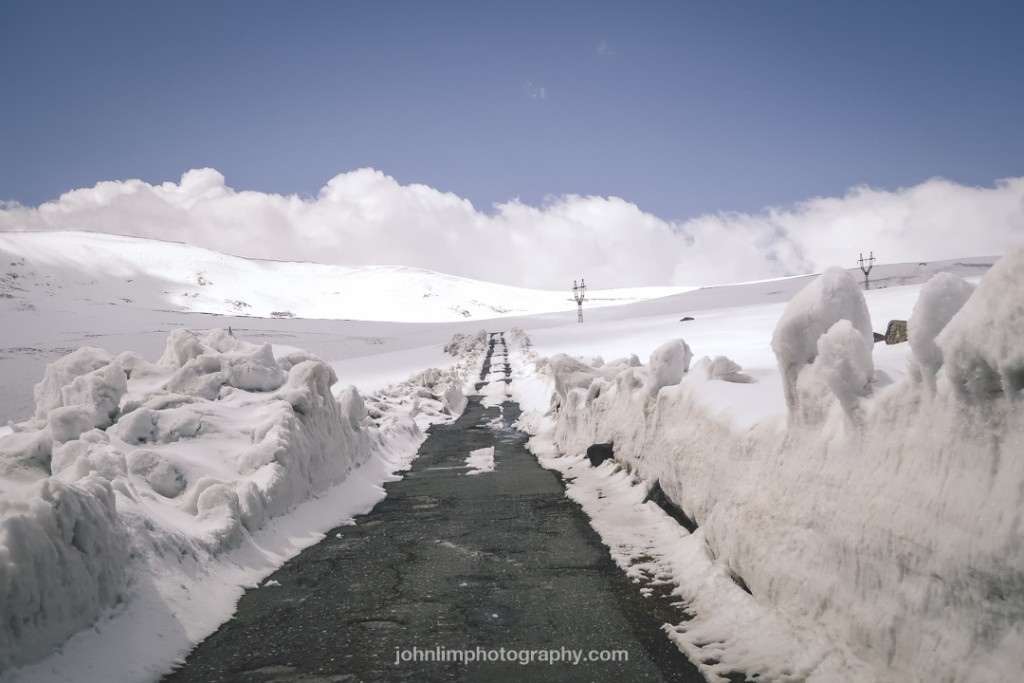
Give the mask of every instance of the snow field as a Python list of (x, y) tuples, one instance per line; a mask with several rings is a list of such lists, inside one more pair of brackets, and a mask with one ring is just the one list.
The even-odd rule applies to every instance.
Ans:
[[(306, 352), (238, 341), (220, 329), (205, 333), (179, 329), (170, 333), (163, 356), (153, 364), (130, 352), (113, 357), (99, 349), (84, 347), (50, 365), (35, 391), (36, 415), (0, 436), (0, 671), (2, 680), (141, 680), (157, 676), (230, 615), (243, 585), (251, 585), (321, 536), (309, 529), (324, 531), (369, 508), (384, 495), (380, 484), (405, 467), (424, 438), (423, 427), (458, 415), (465, 406), (464, 385), (472, 382), (484, 347), (477, 337), (464, 341), (450, 367), (427, 369), (364, 400), (353, 386), (341, 387), (331, 367)], [(345, 495), (314, 519), (302, 518), (311, 499), (345, 489)], [(123, 655), (121, 642), (131, 632), (149, 632), (141, 654)], [(296, 515), (297, 525), (275, 522)], [(360, 486), (338, 486), (351, 479)]]
[[(349, 267), (311, 263), (274, 261), (236, 257), (185, 244), (99, 233), (71, 232), (0, 232), (0, 258), (11, 265), (12, 282), (0, 274), (0, 289), (20, 299), (33, 290), (70, 301), (79, 308), (84, 302), (114, 301), (151, 308), (270, 318), (345, 319), (412, 322), (455, 321), (572, 310), (576, 305), (566, 292), (519, 288), (463, 278), (410, 267), (388, 266)], [(591, 296), (592, 306), (612, 306), (687, 291), (690, 287), (596, 289)]]
[[(689, 344), (676, 339), (656, 348), (647, 367), (628, 358), (608, 363), (556, 355), (545, 359), (523, 352), (530, 369), (513, 384), (536, 450), (557, 468), (579, 472), (579, 456), (593, 443), (613, 442), (622, 474), (604, 472), (594, 486), (623, 489), (618, 517), (637, 507), (636, 499), (656, 482), (700, 527), (696, 534), (663, 544), (659, 571), (678, 580), (678, 593), (696, 616), (672, 629), (672, 637), (714, 681), (733, 670), (757, 672), (769, 680), (1014, 681), (1024, 668), (1024, 545), (1020, 541), (1024, 510), (1024, 250), (1002, 258), (974, 289), (954, 276), (940, 275), (924, 286), (910, 319), (910, 346), (902, 346), (905, 370), (894, 370), (895, 350), (868, 344), (872, 327), (868, 307), (855, 280), (843, 271), (826, 271), (783, 309), (772, 340), (781, 383), (755, 368), (756, 383), (722, 382), (714, 364), (744, 375), (737, 362), (701, 359), (691, 365)], [(764, 387), (776, 387), (779, 412), (750, 406), (745, 391), (765, 399)], [(721, 578), (740, 577), (753, 596)], [(584, 489), (571, 494), (582, 500), (594, 497)], [(881, 371), (872, 356), (885, 358)]]

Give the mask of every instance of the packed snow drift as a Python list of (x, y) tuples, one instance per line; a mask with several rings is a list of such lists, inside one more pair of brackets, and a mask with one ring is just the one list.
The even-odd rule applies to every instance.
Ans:
[[(216, 576), (218, 566), (235, 572), (227, 594), (235, 598), (241, 586), (256, 581), (278, 564), (261, 544), (260, 531), (272, 520), (337, 486), (374, 458), (385, 463), (378, 480), (405, 465), (423, 438), (421, 426), (459, 414), (466, 404), (462, 389), (469, 361), (484, 347), (478, 338), (462, 347), (461, 365), (423, 371), (406, 382), (365, 400), (353, 386), (339, 387), (332, 367), (304, 351), (238, 341), (219, 328), (203, 334), (178, 328), (169, 335), (163, 355), (153, 363), (130, 351), (116, 356), (85, 346), (50, 365), (35, 389), (36, 414), (0, 438), (0, 614), (0, 671), (39, 660), (89, 624), (116, 630), (118, 617), (147, 602), (180, 603), (184, 587), (207, 614), (190, 616), (200, 624), (192, 633), (156, 632), (164, 641), (152, 661), (124, 662), (106, 675), (79, 662), (54, 668), (70, 680), (137, 680), (155, 677), (230, 613), (234, 602), (213, 595), (232, 580)], [(380, 481), (365, 480), (350, 501), (341, 501), (312, 524), (322, 531), (371, 506), (381, 496)], [(46, 667), (22, 671), (24, 678), (46, 680), (53, 671)], [(298, 536), (309, 536), (309, 527), (298, 529)], [(304, 545), (293, 542), (290, 555)]]
[[(952, 274), (938, 274), (922, 287), (911, 316), (902, 372), (887, 348), (884, 369), (875, 365), (871, 314), (859, 283), (841, 269), (826, 270), (785, 305), (771, 339), (781, 384), (757, 368), (758, 383), (732, 359), (703, 357), (693, 362), (691, 348), (681, 337), (657, 347), (644, 367), (633, 357), (615, 361), (532, 355), (534, 369), (512, 383), (543, 461), (577, 478), (569, 490), (593, 516), (625, 569), (645, 563), (651, 575), (674, 580), (690, 614), (668, 633), (714, 681), (736, 671), (755, 672), (772, 681), (1005, 681), (1018, 679), (1024, 669), (1024, 377), (1024, 250), (1001, 258), (975, 287)], [(698, 527), (692, 535), (678, 526), (666, 534), (651, 527), (622, 529), (655, 483)], [(612, 443), (616, 461), (591, 474), (582, 453), (597, 443)], [(749, 409), (744, 392), (766, 398), (763, 386), (772, 387), (779, 410)], [(602, 513), (615, 491), (623, 502), (610, 516)], [(871, 301), (882, 302), (890, 295), (877, 291)]]

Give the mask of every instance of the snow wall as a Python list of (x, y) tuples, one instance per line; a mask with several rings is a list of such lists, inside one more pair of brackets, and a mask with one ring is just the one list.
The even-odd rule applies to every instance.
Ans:
[[(880, 681), (997, 682), (1020, 679), (1024, 663), (1024, 250), (1001, 258), (976, 288), (955, 276), (939, 274), (924, 287), (910, 321), (911, 368), (907, 379), (895, 384), (873, 369), (870, 318), (857, 282), (839, 268), (827, 271), (792, 300), (779, 322), (772, 342), (782, 378), (789, 418), (738, 429), (700, 401), (700, 384), (715, 376), (707, 362), (690, 369), (690, 350), (681, 339), (657, 349), (645, 368), (631, 361), (592, 365), (561, 355), (539, 362), (539, 368), (550, 375), (556, 443), (562, 453), (578, 454), (594, 443), (613, 442), (616, 460), (650, 483), (659, 481), (665, 493), (702, 527), (709, 555), (746, 583), (755, 599), (793, 622), (817, 629), (871, 666)], [(685, 625), (672, 637), (697, 648), (708, 634), (686, 633)], [(820, 680), (812, 669), (795, 675), (794, 680)], [(739, 366), (715, 359), (735, 374)]]
[(272, 346), (244, 343), (217, 329), (205, 334), (179, 329), (171, 332), (162, 357), (154, 364), (130, 352), (113, 357), (99, 349), (84, 347), (50, 365), (43, 380), (35, 387), (36, 415), (0, 440), (0, 666), (0, 670), (41, 659), (77, 631), (92, 624), (101, 613), (131, 600), (142, 575), (163, 575), (170, 564), (190, 564), (183, 571), (194, 573), (243, 543), (247, 535), (321, 491), (340, 483), (353, 469), (384, 449), (415, 449), (423, 438), (415, 414), (460, 412), (465, 403), (461, 379), (448, 371), (431, 370), (402, 387), (401, 410), (393, 410), (381, 396), (370, 397), (367, 406), (353, 386), (331, 393), (337, 378), (329, 366), (306, 352), (292, 350), (275, 357)]

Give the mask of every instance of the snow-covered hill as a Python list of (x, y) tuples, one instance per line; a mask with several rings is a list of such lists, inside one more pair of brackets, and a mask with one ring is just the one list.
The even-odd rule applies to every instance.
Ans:
[[(79, 306), (112, 305), (236, 316), (414, 322), (458, 321), (570, 310), (575, 307), (569, 287), (561, 292), (525, 289), (477, 281), (415, 268), (382, 266), (356, 268), (322, 264), (245, 259), (183, 244), (89, 232), (1, 232), (0, 237), (0, 263), (0, 297), (13, 298), (28, 307), (38, 295), (73, 301)], [(588, 306), (616, 305), (683, 292), (689, 288), (651, 287), (591, 291)]]

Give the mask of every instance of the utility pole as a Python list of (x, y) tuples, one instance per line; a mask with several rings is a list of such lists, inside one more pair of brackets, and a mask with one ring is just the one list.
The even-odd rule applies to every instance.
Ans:
[(581, 278), (578, 285), (574, 279), (573, 292), (574, 298), (578, 306), (578, 323), (583, 323), (583, 311), (582, 306), (585, 299), (586, 288), (585, 281)]
[(858, 264), (864, 274), (864, 286), (865, 290), (869, 290), (869, 274), (876, 259), (871, 251), (868, 259), (864, 259), (863, 254), (859, 254)]

